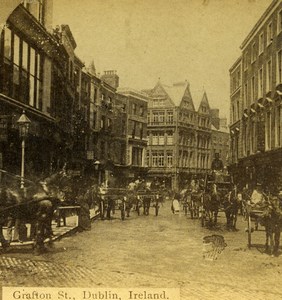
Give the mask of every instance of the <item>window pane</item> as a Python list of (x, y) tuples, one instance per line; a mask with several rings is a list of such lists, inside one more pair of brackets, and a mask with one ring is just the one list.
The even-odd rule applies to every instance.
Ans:
[(30, 76), (30, 82), (29, 97), (29, 104), (30, 106), (34, 106), (35, 86), (35, 78), (32, 76)]
[(34, 76), (35, 74), (35, 61), (36, 57), (35, 54), (35, 50), (32, 48), (30, 48), (30, 74)]
[(22, 71), (21, 73), (20, 82), (21, 80), (20, 97), (20, 101), (22, 101), (24, 103), (28, 103), (29, 101), (29, 90), (28, 73), (26, 71)]
[(36, 100), (35, 107), (38, 109), (42, 109), (41, 105), (42, 106), (40, 99), (41, 101), (41, 81), (37, 80), (36, 83), (37, 83), (36, 88)]
[(20, 40), (18, 36), (14, 35), (14, 63), (17, 65), (19, 65), (19, 61), (20, 49)]
[(23, 41), (22, 48), (22, 68), (27, 71), (28, 69), (28, 47), (27, 43)]
[(5, 28), (5, 32), (4, 49), (4, 54), (5, 58), (9, 59), (10, 61), (11, 59), (11, 30), (7, 28)]
[(19, 85), (19, 67), (15, 65), (13, 67), (13, 84), (15, 85)]
[(41, 61), (40, 57), (41, 58), (40, 54), (37, 54), (36, 58), (37, 60), (36, 73), (35, 75), (36, 77), (41, 79)]

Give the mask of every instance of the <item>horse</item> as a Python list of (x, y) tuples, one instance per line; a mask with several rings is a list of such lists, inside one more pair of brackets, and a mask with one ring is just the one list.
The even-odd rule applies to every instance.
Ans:
[(207, 192), (203, 193), (202, 198), (202, 204), (203, 208), (202, 215), (202, 226), (204, 226), (208, 218), (208, 224), (212, 226), (217, 224), (217, 219), (220, 203), (220, 198), (217, 190), (217, 186), (214, 182), (208, 189)]
[(45, 239), (49, 238), (50, 245), (52, 241), (52, 230), (51, 225), (55, 208), (56, 208), (60, 201), (59, 198), (48, 190), (45, 182), (41, 182), (37, 184), (34, 183), (25, 189), (10, 188), (6, 185), (1, 185), (0, 201), (1, 205), (0, 210), (1, 227), (0, 228), (1, 233), (0, 235), (0, 239), (3, 249), (6, 250), (9, 245), (9, 241), (6, 241), (3, 237), (2, 227), (6, 223), (8, 218), (18, 220), (20, 224), (30, 223), (33, 230), (33, 238), (34, 242), (33, 246), (34, 250), (34, 254), (39, 254), (46, 250), (44, 243)]
[(149, 195), (144, 195), (143, 198), (143, 214), (145, 215), (149, 215), (149, 213), (151, 202), (151, 196)]
[(280, 241), (280, 237), (282, 222), (282, 215), (281, 204), (279, 199), (275, 198), (267, 197), (267, 200), (263, 204), (263, 213), (259, 220), (260, 224), (265, 227), (266, 236), (265, 251), (272, 255), (278, 255)]
[(237, 217), (239, 209), (240, 203), (238, 199), (237, 186), (236, 188), (236, 184), (233, 189), (227, 193), (224, 197), (223, 204), (224, 211), (226, 216), (227, 222), (226, 227), (227, 225), (227, 230), (236, 230), (236, 227)]

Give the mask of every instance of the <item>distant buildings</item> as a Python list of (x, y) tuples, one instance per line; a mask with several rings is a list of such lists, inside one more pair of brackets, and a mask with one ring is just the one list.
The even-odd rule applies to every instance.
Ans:
[(273, 191), (282, 188), (282, 171), (281, 167), (282, 163), (282, 119), (281, 106), (282, 84), (282, 1), (274, 0), (252, 29), (241, 45), (242, 56), (234, 63), (230, 70), (231, 90), (231, 166), (234, 172), (243, 185), (247, 184), (252, 185), (258, 180), (266, 187)]
[[(165, 182), (167, 186), (176, 189), (184, 186), (186, 181), (191, 179), (192, 176), (203, 175), (210, 167), (214, 152), (218, 150), (222, 156), (226, 156), (226, 149), (229, 147), (227, 143), (229, 135), (226, 131), (221, 133), (219, 130), (219, 119), (217, 115), (213, 116), (206, 93), (203, 93), (202, 99), (198, 107), (195, 107), (190, 90), (189, 82), (185, 81), (168, 86), (162, 84), (159, 81), (154, 88), (146, 91), (149, 97), (148, 112), (148, 137), (147, 164), (149, 168), (149, 175), (152, 179), (155, 177)], [(218, 121), (218, 128), (212, 129), (212, 121)], [(216, 147), (222, 143), (222, 148)], [(219, 144), (216, 140), (221, 141)]]

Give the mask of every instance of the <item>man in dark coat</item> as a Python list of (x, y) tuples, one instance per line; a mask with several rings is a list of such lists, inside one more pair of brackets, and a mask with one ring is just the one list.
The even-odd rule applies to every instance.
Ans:
[(222, 160), (219, 157), (219, 153), (215, 153), (215, 157), (213, 161), (212, 162), (211, 169), (214, 171), (223, 171), (224, 167)]

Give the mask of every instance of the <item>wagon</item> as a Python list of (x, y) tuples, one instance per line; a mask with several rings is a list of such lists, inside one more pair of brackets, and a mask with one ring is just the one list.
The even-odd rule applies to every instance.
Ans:
[(198, 218), (199, 216), (199, 209), (201, 205), (201, 198), (202, 192), (200, 191), (193, 191), (186, 189), (182, 191), (183, 197), (182, 195), (181, 201), (183, 209), (185, 215), (188, 215), (188, 212), (190, 212), (190, 215), (191, 219)]
[(192, 192), (190, 196), (189, 208), (191, 219), (198, 218), (199, 218), (200, 214), (200, 209), (202, 202), (202, 191), (198, 191), (200, 192)]
[(199, 209), (200, 213), (201, 221), (201, 225), (205, 227), (208, 217), (210, 222), (217, 223), (217, 215), (220, 210), (222, 210), (224, 201), (226, 196), (232, 189), (234, 185), (233, 182), (233, 178), (231, 175), (220, 172), (215, 172), (206, 174), (204, 182), (204, 188), (203, 186), (204, 191), (201, 198), (201, 204)]
[(105, 218), (105, 214), (106, 212), (108, 218), (110, 218), (110, 214), (112, 211), (114, 215), (116, 210), (120, 210), (120, 214), (121, 220), (124, 220), (125, 218), (126, 211), (130, 210), (131, 204), (128, 195), (128, 191), (127, 189), (119, 188), (105, 188), (100, 190), (98, 194), (99, 198), (99, 207), (101, 220)]
[[(252, 206), (249, 201), (248, 202), (244, 202), (245, 212), (245, 218), (247, 222), (247, 229), (246, 229), (248, 237), (248, 248), (251, 248), (252, 244), (252, 236), (251, 236), (254, 231), (254, 230), (258, 230), (258, 227), (259, 221), (262, 216), (264, 212), (261, 207), (257, 206)], [(254, 224), (254, 227), (251, 225)]]
[(144, 215), (149, 215), (149, 214), (150, 207), (153, 207), (155, 211), (155, 216), (158, 216), (159, 212), (160, 202), (162, 202), (162, 196), (158, 191), (145, 190), (141, 190), (137, 191), (137, 200), (138, 198), (137, 207), (137, 211), (139, 215), (141, 206), (143, 206), (143, 211)]

